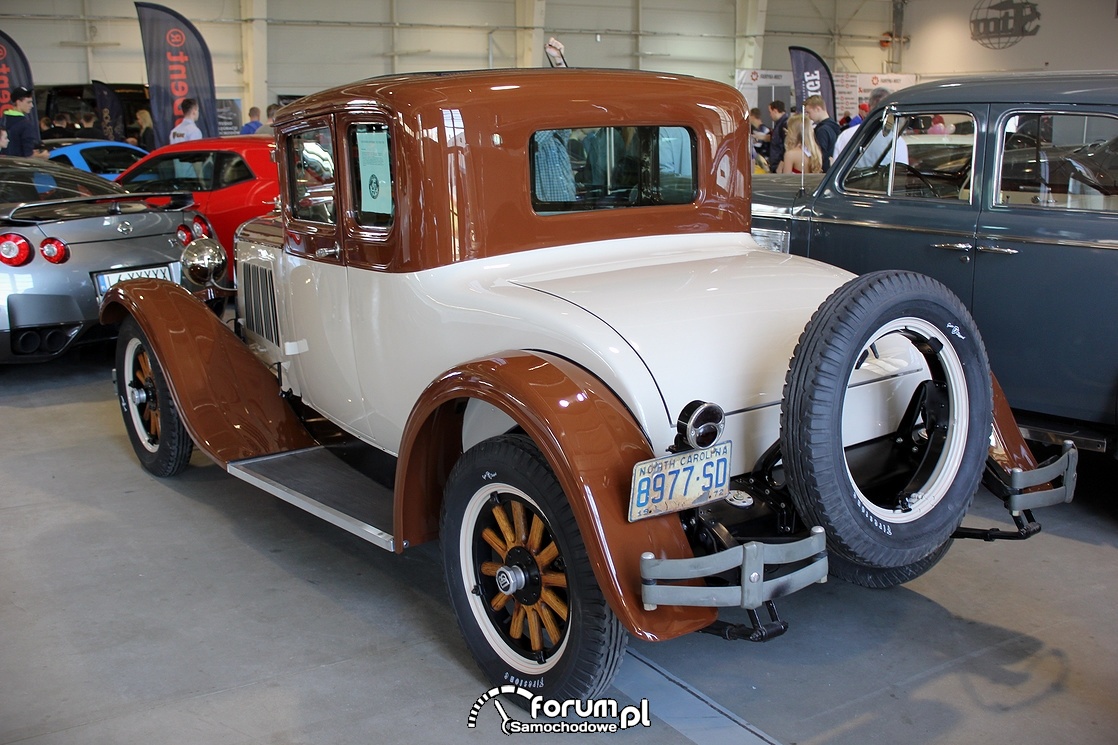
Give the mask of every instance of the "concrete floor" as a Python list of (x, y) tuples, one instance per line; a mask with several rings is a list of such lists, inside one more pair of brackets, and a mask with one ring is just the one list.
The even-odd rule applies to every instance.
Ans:
[[(393, 556), (224, 474), (200, 455), (183, 476), (161, 482), (142, 471), (131, 451), (110, 383), (111, 355), (97, 350), (42, 366), (0, 368), (0, 743), (145, 745), (170, 744), (479, 742), (501, 737), (499, 713), (486, 704), (474, 730), (465, 726), (471, 706), (487, 688), (464, 647), (445, 599), (437, 550), (431, 545)], [(958, 541), (937, 569), (903, 588), (875, 592), (833, 581), (780, 602), (792, 629), (783, 637), (763, 646), (696, 635), (661, 644), (632, 643), (613, 693), (623, 704), (648, 697), (653, 726), (578, 738), (579, 742), (844, 744), (1066, 743), (1111, 745), (1118, 740), (1118, 496), (1114, 461), (1084, 457), (1077, 501), (1042, 513), (1044, 532), (1026, 543)], [(987, 497), (967, 523), (1007, 522), (1000, 507)], [(535, 736), (535, 742), (572, 742), (570, 736)]]

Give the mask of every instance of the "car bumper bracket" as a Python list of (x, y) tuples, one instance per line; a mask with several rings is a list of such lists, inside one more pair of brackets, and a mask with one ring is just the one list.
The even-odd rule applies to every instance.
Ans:
[[(780, 543), (765, 543), (753, 541), (712, 554), (686, 559), (658, 559), (648, 551), (641, 556), (642, 598), (645, 608), (650, 611), (661, 605), (716, 607), (738, 607), (753, 610), (777, 598), (788, 595), (812, 584), (826, 581), (828, 569), (824, 533), (822, 527), (813, 527), (809, 536), (795, 541)], [(741, 571), (737, 584), (722, 586), (691, 584), (663, 584), (663, 582), (697, 580), (716, 576), (736, 569)]]

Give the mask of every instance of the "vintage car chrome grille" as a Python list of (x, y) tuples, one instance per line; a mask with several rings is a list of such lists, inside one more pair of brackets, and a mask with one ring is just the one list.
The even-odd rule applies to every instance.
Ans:
[(241, 264), (242, 272), (241, 290), (245, 297), (244, 302), (245, 314), (244, 323), (246, 328), (274, 344), (279, 345), (279, 338), (275, 297), (273, 271), (268, 267), (245, 262)]

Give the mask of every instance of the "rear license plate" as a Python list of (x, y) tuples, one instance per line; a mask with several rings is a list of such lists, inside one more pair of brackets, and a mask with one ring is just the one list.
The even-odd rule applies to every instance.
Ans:
[(709, 448), (673, 454), (637, 463), (633, 470), (629, 511), (629, 521), (634, 521), (655, 515), (674, 512), (726, 498), (730, 493), (730, 475), (731, 441), (724, 441)]
[[(123, 270), (121, 271), (97, 273), (93, 275), (97, 290), (98, 300), (115, 284), (129, 279), (146, 278), (157, 278), (177, 282), (178, 278), (173, 276), (179, 272), (174, 272), (171, 265), (161, 265)], [(179, 268), (174, 264), (175, 269)]]

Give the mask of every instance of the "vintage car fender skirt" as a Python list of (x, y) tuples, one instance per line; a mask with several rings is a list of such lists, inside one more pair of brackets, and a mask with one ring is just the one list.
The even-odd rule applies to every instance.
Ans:
[(929, 277), (908, 272), (886, 271), (857, 277), (832, 294), (812, 316), (796, 347), (786, 380), (781, 422), (781, 444), (788, 486), (797, 509), (806, 523), (824, 526), (839, 575), (868, 586), (885, 586), (914, 578), (935, 564), (969, 507), (981, 479), (991, 433), (992, 399), (989, 364), (979, 333), (963, 304), (945, 287)]
[(180, 418), (171, 395), (161, 366), (154, 354), (147, 338), (133, 317), (128, 316), (121, 325), (118, 337), (116, 357), (116, 385), (125, 425), (135, 452), (143, 467), (155, 476), (166, 477), (176, 475), (187, 467), (193, 450), (193, 443)]
[(446, 489), (442, 519), (443, 562), (450, 599), (465, 641), (486, 676), (495, 686), (510, 683), (555, 700), (594, 698), (606, 690), (619, 664), (628, 637), (598, 587), (570, 507), (548, 463), (530, 439), (521, 435), (507, 435), (483, 441), (465, 453), (452, 471)]

